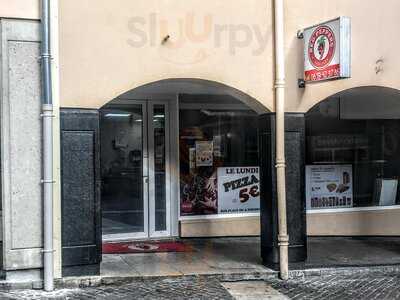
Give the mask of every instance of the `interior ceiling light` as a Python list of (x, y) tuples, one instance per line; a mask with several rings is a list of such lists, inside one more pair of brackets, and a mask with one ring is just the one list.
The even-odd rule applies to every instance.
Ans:
[(250, 111), (215, 111), (203, 109), (202, 108), (201, 112), (206, 115), (209, 116), (231, 117), (248, 116), (254, 116), (255, 114), (254, 112)]
[(117, 117), (131, 117), (131, 114), (129, 113), (109, 113), (104, 116), (106, 117), (110, 117), (108, 118)]

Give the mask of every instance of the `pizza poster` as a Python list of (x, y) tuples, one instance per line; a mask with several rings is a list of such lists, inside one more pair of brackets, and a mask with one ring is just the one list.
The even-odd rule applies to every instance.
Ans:
[(221, 214), (244, 213), (260, 212), (260, 184), (259, 167), (222, 167), (217, 169), (218, 195), (218, 213)]
[(306, 195), (307, 209), (343, 208), (349, 207), (353, 207), (353, 188), (352, 165), (308, 165), (306, 168)]

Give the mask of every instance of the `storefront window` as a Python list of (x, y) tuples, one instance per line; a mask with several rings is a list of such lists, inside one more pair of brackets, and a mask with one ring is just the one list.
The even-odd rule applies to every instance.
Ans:
[(206, 104), (203, 109), (180, 109), (180, 174), (181, 216), (223, 214), (259, 212), (259, 179), (257, 129), (257, 114), (253, 111), (244, 109), (238, 110), (219, 110), (208, 108)]
[(306, 196), (308, 209), (342, 208), (353, 207), (389, 206), (400, 204), (399, 182), (400, 170), (400, 120), (388, 115), (394, 111), (384, 110), (385, 102), (381, 100), (379, 109), (375, 109), (376, 102), (366, 100), (352, 103), (350, 99), (341, 99), (337, 98), (324, 101), (309, 112), (306, 117), (307, 152), (306, 159)]

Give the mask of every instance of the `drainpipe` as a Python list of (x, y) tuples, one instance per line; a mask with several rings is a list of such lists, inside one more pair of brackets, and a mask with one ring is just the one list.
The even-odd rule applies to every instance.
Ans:
[(274, 0), (274, 15), (275, 37), (275, 98), (276, 120), (276, 163), (277, 185), (278, 219), (278, 238), (280, 258), (280, 276), (282, 280), (287, 280), (289, 276), (288, 267), (288, 252), (289, 238), (287, 230), (286, 197), (286, 183), (285, 172), (286, 168), (285, 155), (285, 126), (284, 122), (285, 118), (285, 60), (284, 37), (284, 0)]
[(43, 127), (42, 131), (43, 137), (43, 202), (44, 220), (43, 224), (44, 232), (44, 246), (43, 253), (44, 257), (43, 261), (44, 271), (44, 291), (51, 291), (54, 289), (53, 258), (53, 174), (53, 136), (52, 129), (53, 116), (52, 95), (51, 72), (50, 34), (50, 0), (42, 0), (42, 16), (41, 20), (42, 32), (42, 39), (41, 43), (42, 49), (41, 57), (42, 75), (42, 91), (43, 95), (42, 110), (42, 119)]

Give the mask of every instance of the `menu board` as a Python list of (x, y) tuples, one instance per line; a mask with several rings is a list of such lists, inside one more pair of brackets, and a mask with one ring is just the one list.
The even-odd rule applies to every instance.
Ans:
[(353, 188), (352, 165), (310, 165), (306, 167), (306, 195), (307, 209), (343, 208), (349, 207), (353, 207)]
[(260, 212), (260, 184), (259, 167), (223, 167), (218, 169), (217, 173), (218, 189), (218, 214), (241, 213)]

